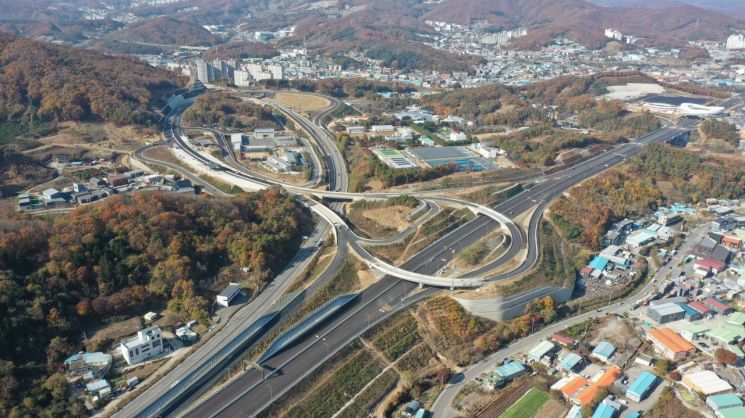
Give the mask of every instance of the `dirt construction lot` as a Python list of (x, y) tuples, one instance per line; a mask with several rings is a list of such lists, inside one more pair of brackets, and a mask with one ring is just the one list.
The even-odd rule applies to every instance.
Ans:
[(300, 112), (318, 111), (327, 108), (331, 106), (331, 102), (324, 98), (317, 96), (308, 94), (292, 92), (283, 92), (285, 91), (275, 93), (275, 100), (282, 104), (290, 107)]

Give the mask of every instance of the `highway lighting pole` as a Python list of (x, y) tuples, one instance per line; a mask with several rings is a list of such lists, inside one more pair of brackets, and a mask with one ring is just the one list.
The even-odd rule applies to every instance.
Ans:
[(250, 367), (253, 368), (258, 369), (261, 373), (262, 377), (262, 381), (266, 380), (264, 368), (261, 365), (254, 361), (250, 362)]

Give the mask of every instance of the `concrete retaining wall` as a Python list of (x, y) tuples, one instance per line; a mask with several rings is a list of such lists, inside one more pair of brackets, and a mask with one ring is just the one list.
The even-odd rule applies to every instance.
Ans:
[(454, 297), (457, 302), (472, 314), (497, 321), (507, 320), (512, 319), (521, 315), (525, 312), (526, 305), (533, 300), (547, 296), (551, 296), (557, 304), (566, 302), (570, 299), (573, 292), (573, 288), (555, 287), (544, 286), (539, 288), (534, 289), (509, 297), (498, 297), (483, 299), (469, 299)]

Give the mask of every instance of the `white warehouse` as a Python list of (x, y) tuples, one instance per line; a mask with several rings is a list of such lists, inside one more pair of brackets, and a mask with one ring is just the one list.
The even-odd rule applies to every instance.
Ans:
[(218, 296), (217, 294), (216, 303), (219, 305), (226, 307), (228, 307), (232, 301), (239, 293), (241, 289), (240, 285), (236, 283), (230, 283)]

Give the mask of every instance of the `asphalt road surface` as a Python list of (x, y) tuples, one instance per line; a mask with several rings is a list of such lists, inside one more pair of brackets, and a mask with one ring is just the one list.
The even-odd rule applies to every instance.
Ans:
[(705, 224), (692, 231), (676, 255), (656, 272), (654, 278), (635, 294), (629, 296), (622, 300), (600, 310), (593, 309), (560, 322), (555, 323), (511, 344), (483, 359), (479, 362), (468, 367), (461, 373), (454, 375), (448, 384), (435, 401), (432, 407), (434, 418), (453, 418), (460, 415), (451, 405), (457, 394), (468, 382), (484, 373), (493, 369), (497, 363), (527, 350), (543, 339), (567, 327), (584, 321), (596, 316), (604, 314), (621, 314), (629, 309), (631, 304), (653, 291), (655, 286), (669, 275), (676, 275), (679, 270), (678, 265), (700, 239), (708, 228)]

